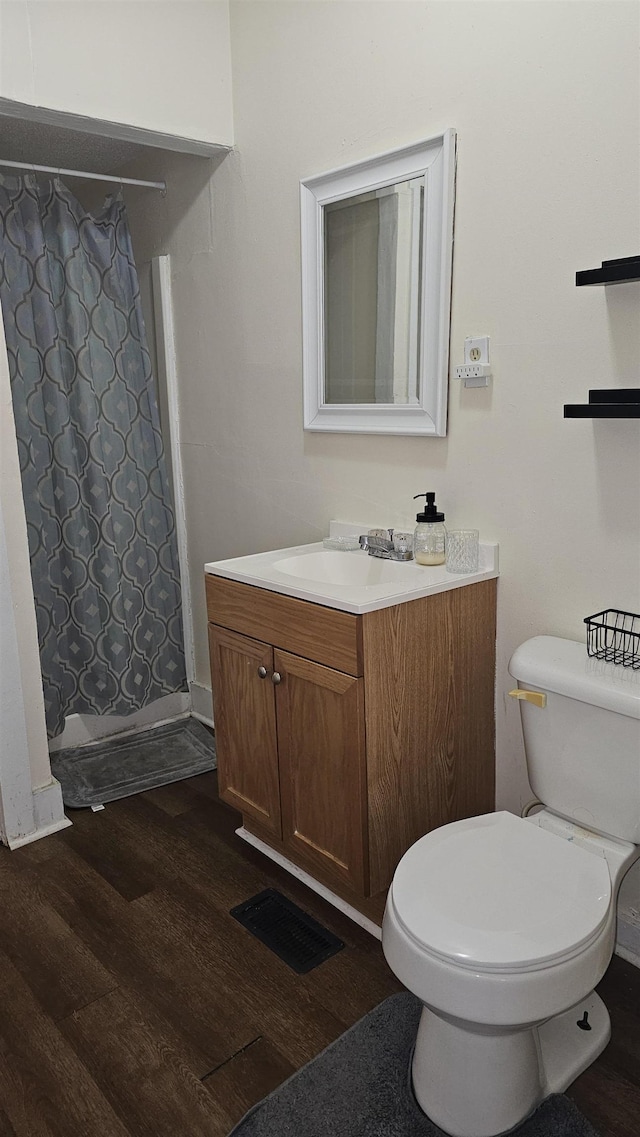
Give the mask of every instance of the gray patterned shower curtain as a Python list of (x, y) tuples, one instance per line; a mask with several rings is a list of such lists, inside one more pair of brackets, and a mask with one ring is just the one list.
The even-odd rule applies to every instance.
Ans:
[(33, 174), (23, 178), (0, 176), (0, 296), (6, 336), (28, 532), (48, 732), (52, 736), (61, 732), (67, 713), (128, 714), (167, 693), (186, 690), (177, 545), (153, 377), (146, 342), (138, 282), (125, 207), (121, 199), (108, 199), (99, 215), (90, 215), (59, 180), (39, 184)]

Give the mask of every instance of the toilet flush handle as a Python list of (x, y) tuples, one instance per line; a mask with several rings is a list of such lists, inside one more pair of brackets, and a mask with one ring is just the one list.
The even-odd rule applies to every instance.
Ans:
[(531, 703), (540, 708), (546, 708), (547, 696), (545, 692), (525, 690), (517, 688), (509, 692), (509, 696), (521, 700)]

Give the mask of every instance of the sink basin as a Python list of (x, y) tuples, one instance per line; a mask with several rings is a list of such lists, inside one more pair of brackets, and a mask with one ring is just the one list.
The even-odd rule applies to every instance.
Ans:
[(205, 571), (211, 574), (356, 614), (370, 611), (498, 576), (498, 545), (481, 543), (479, 570), (465, 576), (448, 573), (445, 566), (419, 566), (415, 561), (401, 562), (375, 558), (360, 550), (347, 551), (326, 549), (319, 543), (276, 550), (205, 564)]
[(404, 581), (410, 568), (414, 567), (411, 562), (399, 562), (372, 557), (364, 552), (356, 552), (348, 553), (324, 550), (298, 554), (273, 562), (273, 569), (296, 578), (302, 578), (315, 583), (336, 586), (352, 586), (367, 587)]

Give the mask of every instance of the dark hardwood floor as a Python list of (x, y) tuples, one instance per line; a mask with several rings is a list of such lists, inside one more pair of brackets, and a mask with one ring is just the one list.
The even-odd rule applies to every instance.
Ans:
[[(378, 942), (234, 835), (239, 819), (217, 799), (215, 775), (205, 775), (113, 804), (101, 812), (73, 811), (73, 827), (15, 852), (0, 850), (0, 1137), (224, 1137), (245, 1111), (399, 986), (387, 968)], [(611, 1012), (614, 1038), (601, 1059), (572, 1086), (571, 1096), (603, 1137), (636, 1137), (640, 1131), (640, 971), (615, 957), (600, 989)], [(298, 976), (229, 916), (229, 908), (268, 886), (278, 887), (343, 939), (347, 948), (305, 976)]]

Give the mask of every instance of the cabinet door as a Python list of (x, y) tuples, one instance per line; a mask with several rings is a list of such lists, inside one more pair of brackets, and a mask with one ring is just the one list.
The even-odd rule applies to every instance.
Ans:
[[(222, 799), (258, 822), (268, 833), (281, 838), (281, 822), (278, 760), (273, 673), (273, 651), (270, 646), (220, 627), (209, 624), (209, 633), (219, 790)], [(266, 673), (261, 678), (260, 668)]]
[(347, 885), (366, 895), (367, 877), (366, 850), (367, 846), (364, 735), (364, 681), (276, 649), (274, 656), (275, 667), (282, 677), (276, 695), (284, 844), (294, 860), (308, 866), (310, 870), (320, 869), (325, 877)]

